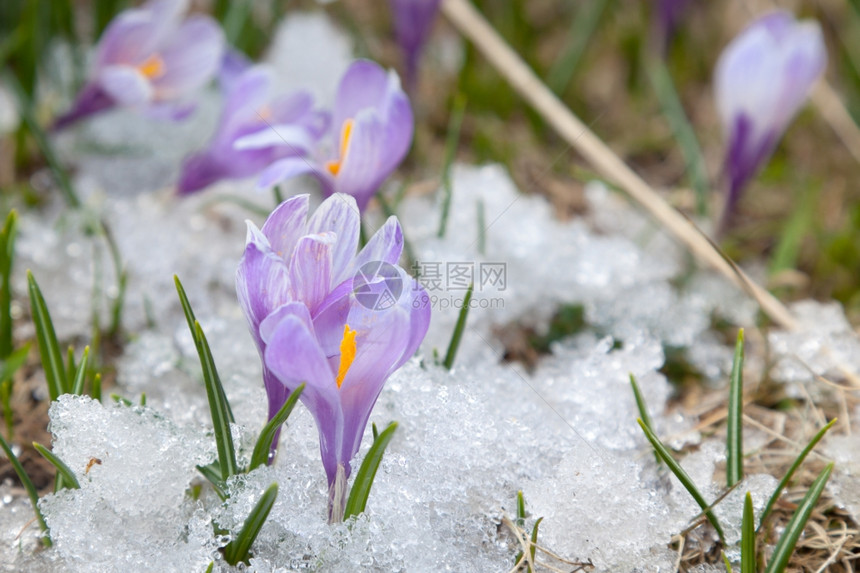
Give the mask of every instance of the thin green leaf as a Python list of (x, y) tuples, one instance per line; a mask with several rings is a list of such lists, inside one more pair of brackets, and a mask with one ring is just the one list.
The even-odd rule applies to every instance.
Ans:
[(741, 549), (741, 573), (756, 573), (757, 569), (756, 542), (756, 533), (752, 499), (751, 495), (748, 491), (745, 498), (742, 522)]
[(131, 401), (115, 393), (111, 393), (110, 398), (115, 402), (124, 406), (128, 407), (132, 407), (135, 405)]
[(453, 366), (466, 324), (467, 318), (470, 308), (470, 303), (475, 285), (471, 282), (465, 295), (462, 307), (459, 313), (458, 319), (451, 337), (443, 364), (446, 369), (450, 370)]
[(71, 469), (52, 452), (37, 442), (33, 442), (33, 447), (49, 462), (57, 469), (58, 473), (62, 475), (64, 486), (68, 488), (76, 489), (80, 488), (79, 482)]
[(214, 561), (211, 561), (206, 570), (205, 573), (212, 573), (212, 572), (214, 568)]
[(75, 378), (77, 370), (74, 351), (74, 348), (71, 344), (67, 349), (66, 372), (66, 380), (72, 380)]
[(782, 271), (795, 268), (804, 239), (810, 231), (815, 220), (814, 218), (819, 199), (818, 186), (808, 185), (803, 194), (798, 200), (798, 204), (785, 224), (780, 235), (779, 240), (770, 259), (768, 272), (771, 276)]
[(530, 551), (533, 562), (536, 554), (537, 545), (537, 541), (539, 532), (539, 527), (543, 519), (543, 517), (537, 519), (534, 525), (531, 537), (531, 542)]
[(675, 89), (673, 80), (663, 60), (654, 58), (647, 67), (649, 78), (659, 101), (663, 113), (677, 141), (685, 161), (687, 174), (695, 194), (697, 214), (703, 217), (707, 216), (709, 188), (703, 155), (694, 130), (688, 119), (682, 104)]
[(13, 351), (12, 320), (11, 311), (11, 276), (14, 258), (14, 245), (17, 232), (17, 212), (13, 209), (8, 214), (0, 235), (0, 359), (6, 359)]
[(233, 475), (239, 473), (232, 438), (231, 428), (232, 414), (217, 372), (211, 350), (199, 322), (195, 322), (196, 337), (199, 341), (200, 360), (212, 419), (221, 471), (221, 476), (224, 480)]
[(96, 373), (93, 379), (91, 391), (91, 396), (95, 401), (101, 402), (102, 395), (101, 391), (102, 391), (101, 383), (102, 379), (101, 373)]
[(247, 562), (250, 548), (257, 537), (271, 510), (277, 497), (278, 491), (278, 483), (272, 483), (266, 490), (245, 521), (241, 530), (235, 539), (230, 542), (224, 549), (225, 560), (231, 565), (235, 565), (240, 562)]
[(379, 466), (386, 448), (390, 442), (398, 425), (397, 422), (392, 422), (386, 429), (382, 431), (371, 446), (358, 471), (345, 506), (344, 521), (350, 517), (364, 512), (369, 494)]
[[(198, 335), (195, 325), (197, 321), (185, 291), (177, 275), (174, 275), (175, 283), (182, 307), (193, 339), (198, 350), (198, 354), (202, 357), (201, 339)], [(220, 377), (217, 381), (217, 385), (220, 390), (220, 394), (224, 396), (223, 400), (226, 406), (228, 419), (231, 424), (235, 422), (233, 414), (227, 401), (220, 383)], [(211, 366), (214, 372), (214, 361)], [(204, 373), (206, 372), (206, 368), (204, 368)]]
[(785, 529), (777, 544), (770, 561), (764, 573), (781, 573), (785, 571), (796, 544), (825, 487), (835, 464), (831, 462), (822, 471), (810, 487)]
[(67, 392), (68, 385), (63, 359), (56, 336), (51, 317), (44, 299), (36, 281), (29, 269), (27, 273), (29, 294), (32, 314), (41, 358), (51, 400), (55, 401), (62, 394)]
[(142, 392), (140, 396), (139, 403), (139, 404), (141, 407), (145, 407), (146, 405), (146, 393), (144, 392)]
[(710, 507), (696, 487), (689, 476), (676, 460), (671, 455), (668, 450), (640, 417), (637, 421), (651, 444), (658, 455), (674, 474), (704, 512), (708, 520), (716, 530), (721, 540), (724, 539), (724, 535), (717, 519)]
[(88, 345), (84, 350), (74, 378), (74, 381), (71, 393), (75, 395), (82, 395), (83, 393), (84, 385), (88, 363), (88, 358), (90, 350)]
[(633, 374), (629, 372), (629, 378), (640, 417), (649, 428), (654, 428), (644, 399), (637, 382)]
[(378, 433), (379, 435), (378, 429), (375, 423), (372, 423), (372, 435), (374, 442), (378, 437)]
[(724, 551), (721, 551), (721, 555), (727, 573), (733, 573), (733, 570), (730, 562), (727, 556)]
[(39, 499), (37, 491), (32, 481), (6, 441), (0, 434), (0, 446), (4, 451), (18, 477), (26, 491), (33, 507), (40, 528), (44, 535), (42, 539), (44, 545), (48, 546), (52, 545), (49, 534), (48, 528), (43, 516), (38, 506)]
[(727, 456), (726, 471), (727, 487), (732, 487), (743, 479), (743, 448), (742, 437), (743, 391), (744, 334), (744, 330), (740, 329), (738, 333), (731, 374), (727, 422)]
[(304, 382), (293, 391), (274, 417), (265, 425), (259, 436), (254, 448), (248, 470), (249, 472), (262, 465), (266, 464), (269, 460), (269, 455), (274, 437), (278, 429), (286, 422), (305, 387)]
[(556, 95), (561, 96), (574, 76), (581, 60), (600, 21), (602, 15), (608, 3), (608, 0), (592, 0), (588, 2), (578, 4), (580, 7), (572, 21), (567, 37), (565, 49), (552, 65), (547, 78), (547, 84)]
[(460, 131), (466, 108), (466, 97), (462, 94), (458, 94), (455, 98), (452, 113), (449, 120), (444, 152), (442, 180), (444, 194), (442, 204), (440, 221), (437, 235), (440, 239), (445, 236), (453, 192), (451, 177), (451, 167), (455, 157), (460, 135)]
[(210, 483), (221, 500), (226, 500), (227, 496), (226, 491), (227, 491), (226, 484), (221, 478), (221, 470), (217, 460), (212, 463), (204, 466), (199, 465), (195, 467)]
[(517, 495), (517, 526), (521, 528), (524, 526), (526, 515), (524, 498), (522, 490), (518, 490)]
[(30, 344), (29, 343), (8, 355), (4, 360), (0, 360), (0, 380), (6, 380), (11, 379), (17, 370), (26, 363), (30, 348)]
[(9, 440), (12, 440), (14, 436), (14, 413), (11, 406), (12, 384), (12, 380), (8, 378), (0, 380), (0, 407), (2, 407), (2, 413), (6, 428), (6, 432)]
[(835, 417), (829, 423), (819, 430), (797, 457), (787, 472), (782, 478), (765, 507), (761, 515), (759, 530), (762, 525), (791, 479), (796, 471), (800, 466), (811, 451), (824, 436), (831, 427), (838, 421)]

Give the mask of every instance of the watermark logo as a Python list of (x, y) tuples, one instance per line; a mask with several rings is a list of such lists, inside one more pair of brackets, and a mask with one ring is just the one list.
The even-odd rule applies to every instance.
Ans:
[(498, 292), (505, 291), (507, 287), (507, 265), (503, 262), (446, 262), (416, 261), (411, 269), (422, 287), (428, 292), (455, 291), (466, 291), (472, 284), (475, 292), (482, 292), (491, 291)]
[(357, 302), (366, 308), (372, 310), (380, 311), (389, 309), (397, 303), (403, 291), (403, 281), (398, 268), (384, 261), (372, 261), (362, 265), (353, 277), (353, 293)]

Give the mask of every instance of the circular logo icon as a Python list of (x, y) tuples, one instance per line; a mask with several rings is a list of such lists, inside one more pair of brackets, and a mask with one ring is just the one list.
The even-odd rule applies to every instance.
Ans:
[(403, 282), (399, 270), (395, 266), (383, 261), (372, 261), (362, 265), (353, 278), (353, 293), (358, 303), (371, 310), (385, 310), (395, 305), (401, 296), (403, 288)]

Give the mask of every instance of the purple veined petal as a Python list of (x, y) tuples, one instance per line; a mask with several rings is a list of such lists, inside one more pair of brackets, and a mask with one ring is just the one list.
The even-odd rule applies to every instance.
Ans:
[(277, 161), (273, 163), (262, 172), (256, 185), (257, 189), (262, 190), (268, 189), (277, 184), (288, 179), (301, 175), (308, 174), (312, 174), (322, 179), (320, 167), (304, 157), (289, 157)]
[(128, 66), (108, 66), (101, 71), (98, 80), (100, 86), (113, 101), (120, 105), (141, 105), (151, 101), (153, 94), (152, 86), (146, 77), (135, 68)]
[(173, 99), (187, 94), (204, 86), (217, 72), (224, 49), (224, 33), (216, 21), (207, 16), (197, 15), (188, 18), (180, 27), (170, 41), (159, 54), (163, 62), (163, 73), (152, 79), (158, 99)]
[(298, 301), (293, 301), (284, 304), (275, 309), (260, 323), (259, 332), (260, 337), (264, 344), (268, 344), (272, 338), (280, 323), (288, 317), (294, 317), (301, 321), (307, 330), (316, 338), (314, 330), (314, 324), (306, 305)]
[(333, 126), (338, 136), (342, 125), (346, 120), (354, 118), (361, 110), (377, 108), (385, 101), (388, 84), (388, 75), (382, 67), (372, 61), (360, 59), (352, 63), (342, 77), (337, 90), (333, 111)]
[(328, 293), (325, 299), (319, 304), (313, 317), (314, 327), (318, 341), (326, 356), (331, 357), (340, 354), (340, 345), (343, 335), (343, 326), (347, 321), (351, 305), (351, 295), (353, 291), (353, 281), (352, 276), (338, 285)]
[(262, 232), (273, 250), (278, 256), (287, 261), (291, 258), (299, 238), (306, 234), (309, 203), (309, 196), (305, 194), (300, 194), (287, 199), (276, 208), (268, 217), (262, 228)]
[(232, 174), (227, 170), (227, 165), (209, 151), (203, 151), (191, 155), (184, 160), (181, 169), (177, 189), (177, 193), (184, 196), (200, 190)]
[(110, 65), (133, 65), (138, 63), (155, 51), (161, 39), (160, 35), (155, 27), (153, 14), (145, 8), (138, 8), (125, 11), (119, 14), (112, 20), (104, 31), (98, 45), (95, 66), (95, 71)]
[(356, 331), (356, 356), (344, 378), (340, 390), (340, 394), (344, 418), (344, 435), (341, 454), (342, 461), (349, 462), (358, 451), (370, 413), (394, 365), (403, 354), (405, 344), (409, 337), (409, 315), (396, 305), (385, 311), (375, 311), (353, 304), (347, 324)]
[(265, 364), (288, 389), (292, 390), (302, 383), (306, 382), (306, 387), (299, 398), (311, 412), (315, 419), (320, 436), (321, 455), (329, 485), (334, 483), (343, 436), (343, 415), (340, 405), (340, 396), (332, 373), (326, 358), (313, 336), (301, 319), (294, 316), (286, 316), (273, 332), (265, 351)]
[(398, 302), (400, 307), (409, 313), (409, 337), (401, 357), (394, 365), (391, 372), (398, 369), (410, 359), (416, 352), (424, 339), (429, 328), (431, 317), (431, 304), (428, 294), (419, 281), (413, 278), (400, 268), (404, 289)]
[(383, 109), (385, 114), (386, 132), (385, 138), (387, 151), (385, 169), (392, 171), (398, 166), (411, 147), (414, 133), (414, 118), (410, 101), (401, 88), (399, 78), (392, 70), (389, 74), (387, 95)]
[(249, 239), (238, 267), (236, 279), (237, 296), (248, 321), (251, 332), (260, 349), (263, 345), (259, 335), (259, 325), (275, 309), (289, 301), (289, 271), (284, 261), (269, 249), (265, 238), (252, 223), (248, 222), (248, 231)]
[(305, 304), (312, 315), (323, 301), (331, 288), (332, 252), (336, 238), (332, 232), (312, 235), (307, 235), (299, 239), (293, 252), (289, 265), (289, 276), (292, 298)]
[(312, 94), (305, 90), (301, 90), (275, 98), (269, 105), (269, 112), (272, 118), (272, 123), (294, 123), (301, 119), (305, 114), (310, 113), (313, 109), (314, 100)]
[(403, 234), (397, 217), (391, 216), (381, 228), (375, 233), (356, 257), (351, 272), (355, 272), (366, 263), (376, 261), (382, 261), (395, 266), (401, 257), (403, 246)]
[(343, 282), (351, 269), (350, 263), (355, 257), (359, 241), (360, 213), (355, 200), (352, 196), (341, 194), (334, 194), (324, 201), (310, 218), (308, 222), (308, 233), (334, 232), (337, 236), (337, 240), (332, 249), (332, 275), (331, 288)]
[(290, 155), (300, 156), (309, 152), (314, 144), (314, 140), (304, 127), (294, 124), (279, 124), (275, 125), (263, 123), (259, 130), (241, 137), (236, 140), (233, 147), (237, 150), (248, 150), (275, 147), (285, 147)]

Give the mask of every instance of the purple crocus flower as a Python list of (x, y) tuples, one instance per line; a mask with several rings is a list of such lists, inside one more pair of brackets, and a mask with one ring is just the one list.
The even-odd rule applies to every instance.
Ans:
[(394, 24), (396, 36), (405, 60), (406, 83), (410, 88), (415, 85), (420, 57), (424, 46), (429, 36), (439, 8), (440, 0), (390, 0), (391, 7), (394, 17)]
[[(387, 72), (376, 63), (366, 60), (357, 60), (346, 71), (339, 84), (333, 110), (333, 121), (327, 148), (319, 147), (312, 159), (293, 157), (276, 161), (261, 174), (258, 187), (268, 188), (283, 180), (302, 174), (311, 173), (320, 180), (324, 194), (344, 193), (354, 197), (360, 210), (364, 209), (381, 184), (394, 170), (406, 154), (411, 144), (414, 126), (411, 106), (408, 98), (401, 88), (398, 76), (393, 71)], [(241, 138), (236, 143), (237, 148), (248, 149), (284, 144), (278, 130), (274, 129), (267, 133)]]
[(754, 21), (725, 48), (717, 64), (715, 74), (716, 103), (727, 139), (727, 148), (724, 167), (728, 183), (728, 196), (723, 217), (723, 229), (728, 225), (744, 187), (769, 157), (789, 123), (806, 99), (813, 85), (825, 70), (827, 57), (821, 32), (817, 23), (810, 21), (797, 22), (788, 12), (779, 11), (768, 14)]
[(224, 47), (224, 35), (217, 23), (209, 16), (193, 15), (182, 21), (188, 5), (187, 0), (153, 0), (137, 8), (123, 11), (107, 27), (97, 47), (94, 66), (89, 80), (77, 97), (70, 111), (57, 119), (53, 129), (61, 129), (89, 116), (117, 106), (147, 106), (154, 115), (180, 120), (193, 110), (193, 105), (182, 100), (207, 83), (217, 71)]
[(413, 355), (429, 327), (430, 311), (426, 292), (397, 265), (404, 244), (398, 220), (392, 216), (357, 255), (360, 217), (355, 198), (337, 193), (325, 200), (308, 221), (308, 195), (299, 195), (286, 200), (269, 216), (261, 231), (249, 222), (248, 240), (237, 274), (237, 293), (264, 363), (264, 381), (268, 396), (270, 419), (292, 391), (304, 381), (307, 385), (300, 398), (314, 416), (320, 436), (321, 455), (330, 490), (330, 520), (342, 519), (345, 487), (372, 408), (387, 378)]
[(667, 49), (672, 37), (680, 22), (684, 11), (691, 0), (657, 0), (654, 7), (654, 11), (652, 19), (653, 23), (653, 27), (660, 52), (664, 53)]
[[(189, 194), (222, 179), (235, 179), (256, 175), (276, 160), (291, 156), (302, 156), (308, 153), (327, 129), (329, 121), (328, 115), (314, 108), (313, 99), (309, 92), (301, 91), (278, 97), (271, 97), (272, 76), (264, 67), (256, 66), (239, 73), (235, 78), (225, 79), (226, 99), (216, 133), (207, 148), (192, 155), (183, 162), (178, 189), (179, 194)], [(277, 132), (279, 144), (247, 149), (236, 148), (236, 141), (244, 137), (247, 142), (261, 135), (266, 137)]]

